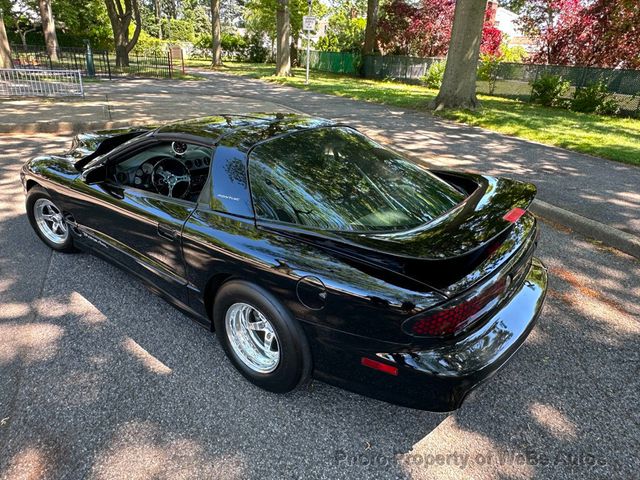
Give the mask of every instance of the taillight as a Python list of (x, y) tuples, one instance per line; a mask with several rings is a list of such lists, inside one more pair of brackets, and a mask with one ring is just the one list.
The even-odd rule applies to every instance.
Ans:
[(495, 305), (507, 289), (509, 282), (508, 277), (503, 277), (494, 284), (478, 293), (444, 306), (424, 313), (408, 319), (403, 325), (403, 330), (411, 335), (429, 337), (440, 337), (454, 335), (465, 329)]
[(509, 222), (514, 223), (522, 217), (526, 212), (526, 210), (521, 208), (516, 207), (503, 216), (503, 219)]

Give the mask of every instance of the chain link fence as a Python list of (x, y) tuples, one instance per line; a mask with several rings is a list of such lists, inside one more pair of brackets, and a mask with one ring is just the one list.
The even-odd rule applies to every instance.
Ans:
[[(343, 52), (310, 51), (310, 68), (321, 71), (336, 73), (353, 75), (358, 74), (360, 65), (360, 55), (355, 53)], [(299, 51), (300, 65), (306, 65), (306, 51)]]
[(363, 65), (363, 73), (366, 78), (387, 79), (398, 80), (410, 83), (418, 83), (420, 78), (425, 76), (431, 65), (444, 59), (435, 57), (431, 57), (391, 56), (368, 55), (364, 57)]
[[(599, 82), (605, 83), (619, 105), (622, 114), (640, 117), (640, 70), (632, 70), (512, 63), (499, 63), (491, 72), (488, 80), (478, 79), (478, 93), (528, 101), (531, 93), (531, 83), (544, 74), (560, 76), (571, 83), (571, 88), (566, 94), (569, 99), (577, 89)], [(334, 73), (357, 74), (361, 72), (365, 78), (387, 79), (409, 83), (420, 83), (421, 77), (425, 76), (432, 64), (445, 59), (436, 57), (426, 58), (403, 56), (366, 55), (363, 60), (360, 55), (355, 53), (320, 52), (312, 51), (310, 57), (310, 65), (312, 69)]]

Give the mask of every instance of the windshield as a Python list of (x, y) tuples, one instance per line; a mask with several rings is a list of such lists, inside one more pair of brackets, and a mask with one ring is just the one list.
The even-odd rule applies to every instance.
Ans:
[(338, 127), (330, 127), (303, 131), (273, 139), (257, 146), (251, 153), (249, 167), (252, 195), (256, 214), (259, 218), (323, 229), (347, 231), (377, 231), (409, 229), (431, 221), (457, 205), (464, 199), (464, 195), (453, 187), (419, 166), (382, 147), (353, 129)]

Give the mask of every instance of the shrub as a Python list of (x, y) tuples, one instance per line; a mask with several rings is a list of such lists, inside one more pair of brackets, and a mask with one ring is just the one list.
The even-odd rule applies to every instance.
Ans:
[(269, 51), (264, 47), (263, 42), (262, 35), (256, 34), (251, 36), (248, 40), (247, 56), (247, 60), (252, 63), (265, 63), (267, 59)]
[(480, 61), (478, 69), (478, 79), (489, 83), (489, 94), (494, 94), (496, 86), (501, 63), (501, 57), (487, 54), (480, 54)]
[(425, 75), (420, 79), (423, 84), (429, 88), (438, 89), (441, 87), (444, 75), (446, 65), (446, 61), (441, 60), (435, 62), (430, 65)]
[(531, 102), (540, 104), (546, 106), (559, 106), (562, 96), (567, 93), (570, 87), (570, 83), (559, 76), (548, 74), (544, 74), (532, 83)]
[(148, 34), (145, 30), (141, 30), (138, 40), (133, 50), (133, 53), (148, 55), (152, 55), (163, 56), (167, 54), (169, 43), (168, 41), (159, 39)]
[(576, 90), (573, 98), (571, 102), (571, 109), (578, 112), (589, 113), (595, 113), (609, 115), (615, 115), (619, 110), (619, 105), (608, 90), (607, 84), (601, 81)]

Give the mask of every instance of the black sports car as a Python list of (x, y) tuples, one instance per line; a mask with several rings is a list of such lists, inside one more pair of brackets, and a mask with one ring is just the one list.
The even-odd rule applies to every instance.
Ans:
[(91, 250), (140, 277), (152, 290), (215, 331), (230, 361), (251, 382), (273, 392), (287, 392), (312, 377), (367, 395), (409, 407), (438, 411), (455, 410), (474, 387), (499, 369), (524, 341), (540, 312), (547, 287), (546, 269), (533, 255), (537, 242), (536, 219), (526, 211), (536, 192), (534, 185), (476, 174), (429, 170), (378, 144), (348, 126), (297, 114), (218, 115), (156, 127), (104, 131), (78, 135), (67, 154), (34, 158), (21, 169), (28, 217), (40, 239), (57, 251)]

